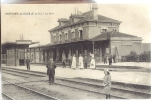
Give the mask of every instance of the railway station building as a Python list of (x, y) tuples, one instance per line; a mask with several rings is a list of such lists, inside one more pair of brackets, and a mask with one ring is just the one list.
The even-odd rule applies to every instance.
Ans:
[(28, 50), (29, 46), (29, 45), (39, 43), (37, 42), (33, 42), (30, 40), (16, 40), (16, 42), (8, 42), (2, 43), (1, 48), (2, 48), (1, 51), (1, 62), (7, 65), (8, 66), (18, 66), (25, 65), (25, 62), (28, 56), (29, 59), (31, 55)]
[(61, 62), (62, 60), (62, 56), (65, 55), (67, 59), (74, 54), (78, 60), (80, 53), (83, 57), (87, 57), (89, 59), (91, 58), (90, 54), (94, 54), (94, 55), (96, 62), (103, 62), (103, 59), (105, 55), (115, 55), (117, 60), (121, 59), (132, 51), (135, 51), (139, 55), (142, 51), (142, 38), (124, 33), (123, 33), (119, 31), (120, 27), (120, 24), (123, 22), (114, 19), (103, 16), (99, 14), (98, 13), (98, 8), (96, 4), (93, 4), (91, 10), (83, 13), (79, 11), (76, 12), (78, 13), (72, 14), (68, 17), (70, 18), (59, 18), (58, 21), (58, 26), (55, 27), (49, 30), (50, 37), (51, 43), (44, 45), (35, 47), (31, 47), (26, 50), (29, 51), (31, 62), (34, 63), (47, 63), (49, 57), (53, 57), (53, 59), (57, 62)]
[(54, 27), (54, 28), (49, 30), (50, 35), (51, 39), (51, 43), (46, 45), (47, 46), (43, 48), (43, 53), (44, 59), (42, 60), (46, 61), (48, 57), (52, 57), (57, 61), (61, 61), (62, 59), (62, 55), (65, 55), (67, 59), (69, 56), (73, 56), (74, 53), (78, 59), (80, 53), (84, 57), (90, 58), (90, 54), (94, 54), (96, 61), (101, 62), (103, 61), (103, 57), (106, 55), (116, 55), (117, 59), (129, 54), (132, 51), (136, 51), (138, 54), (141, 53), (141, 48), (142, 38), (140, 37), (135, 36), (119, 32), (121, 21), (120, 21), (103, 16), (97, 13), (98, 12), (98, 8), (96, 4), (93, 4), (91, 10), (83, 13), (79, 11), (78, 10), (76, 14), (71, 14), (68, 19), (66, 18), (62, 18), (58, 19), (58, 26)]

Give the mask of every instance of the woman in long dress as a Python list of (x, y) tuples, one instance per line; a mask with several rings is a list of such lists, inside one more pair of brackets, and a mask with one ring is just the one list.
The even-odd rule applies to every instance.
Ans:
[(104, 74), (105, 74), (103, 82), (104, 87), (104, 91), (103, 89), (105, 96), (106, 94), (106, 99), (110, 99), (111, 97), (110, 98), (111, 90), (111, 78), (110, 74), (108, 70), (104, 70)]
[(74, 69), (76, 69), (76, 58), (74, 53), (72, 60), (72, 65), (70, 66)]
[(91, 62), (90, 63), (90, 67), (91, 69), (95, 69), (95, 61), (93, 53), (92, 55)]
[(84, 68), (83, 62), (83, 58), (80, 53), (79, 60), (79, 68), (82, 69)]

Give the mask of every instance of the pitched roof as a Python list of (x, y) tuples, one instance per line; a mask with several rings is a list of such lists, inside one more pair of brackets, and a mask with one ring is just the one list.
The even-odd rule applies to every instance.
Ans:
[(116, 22), (120, 23), (122, 22), (114, 19), (113, 19), (100, 15), (98, 15), (98, 20), (104, 22)]
[[(50, 31), (55, 30), (66, 27), (72, 25), (84, 22), (89, 21), (93, 21), (106, 22), (110, 22), (121, 23), (121, 21), (116, 20), (103, 16), (99, 14), (98, 15), (98, 20), (94, 20), (93, 17), (93, 11), (91, 10), (92, 11), (88, 11), (84, 13), (81, 13), (83, 14), (78, 16), (81, 16), (82, 17), (79, 21), (75, 22), (70, 22), (70, 21), (66, 24), (63, 26), (59, 26), (55, 27), (48, 31)], [(73, 16), (77, 16), (78, 15), (73, 15)]]
[(115, 32), (109, 32), (107, 33), (112, 34), (111, 37), (138, 37), (136, 36), (124, 33), (113, 31)]
[(115, 32), (112, 31), (110, 32), (103, 32), (99, 35), (89, 40), (94, 41), (103, 40), (107, 40), (110, 35), (112, 36), (110, 37), (119, 37), (130, 38), (134, 38), (138, 36), (131, 35), (124, 33), (113, 31)]

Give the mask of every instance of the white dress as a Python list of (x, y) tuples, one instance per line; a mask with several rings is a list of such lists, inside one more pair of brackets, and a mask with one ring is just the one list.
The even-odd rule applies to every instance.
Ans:
[(92, 57), (90, 64), (90, 68), (95, 68), (95, 61)]
[(73, 57), (72, 60), (72, 65), (71, 66), (72, 68), (76, 68), (76, 57)]
[(83, 57), (80, 56), (79, 59), (79, 68), (84, 68), (83, 61)]

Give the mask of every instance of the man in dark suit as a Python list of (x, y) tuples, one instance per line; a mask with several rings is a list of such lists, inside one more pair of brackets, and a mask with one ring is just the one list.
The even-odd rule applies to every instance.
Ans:
[(27, 56), (26, 62), (27, 70), (30, 70), (30, 60)]
[(72, 60), (72, 58), (70, 54), (69, 54), (68, 58), (69, 64), (70, 69), (71, 68)]
[(55, 72), (56, 65), (54, 61), (53, 62), (53, 58), (50, 58), (48, 62), (46, 68), (47, 66), (47, 74), (49, 77), (49, 82), (50, 84), (54, 84), (54, 80)]

